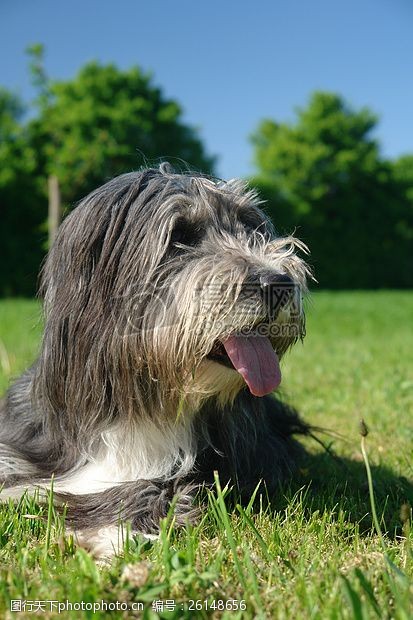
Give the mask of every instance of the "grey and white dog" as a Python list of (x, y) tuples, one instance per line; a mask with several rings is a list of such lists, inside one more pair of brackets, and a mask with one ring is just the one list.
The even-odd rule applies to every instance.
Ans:
[(44, 298), (45, 328), (39, 359), (10, 389), (0, 409), (0, 482), (4, 482), (3, 497), (19, 497), (28, 488), (47, 489), (53, 474), (56, 499), (68, 504), (68, 521), (93, 546), (116, 540), (115, 529), (120, 519), (129, 522), (133, 530), (153, 534), (174, 500), (176, 523), (182, 523), (194, 516), (193, 498), (200, 485), (211, 482), (216, 469), (223, 481), (231, 481), (242, 495), (250, 493), (262, 479), (271, 493), (294, 468), (299, 448), (291, 435), (309, 430), (295, 412), (270, 395), (280, 384), (280, 357), (304, 332), (302, 301), (309, 269), (296, 252), (307, 248), (293, 237), (277, 238), (268, 218), (260, 211), (258, 196), (239, 180), (215, 181), (197, 174), (176, 174), (167, 163), (156, 169), (147, 169), (115, 178), (86, 197), (64, 221), (43, 269), (41, 291)]

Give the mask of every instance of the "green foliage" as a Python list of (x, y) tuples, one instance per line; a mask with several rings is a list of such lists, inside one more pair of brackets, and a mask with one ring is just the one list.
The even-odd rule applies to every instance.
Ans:
[(406, 196), (411, 204), (411, 210), (413, 210), (413, 155), (405, 155), (397, 159), (394, 163), (394, 171), (395, 177), (398, 182), (401, 186), (405, 192)]
[(104, 182), (116, 175), (136, 169), (146, 161), (159, 161), (160, 157), (183, 160), (192, 167), (212, 172), (213, 159), (206, 155), (202, 145), (194, 130), (182, 123), (182, 110), (176, 101), (166, 99), (160, 89), (152, 84), (151, 78), (136, 67), (123, 71), (112, 65), (105, 66), (92, 62), (83, 67), (75, 79), (68, 81), (51, 81), (48, 86), (49, 97), (41, 100), (39, 114), (29, 125), (32, 144), (39, 154), (39, 174), (56, 174), (59, 180), (64, 201), (70, 205)]
[(18, 98), (4, 89), (0, 89), (0, 245), (1, 249), (0, 272), (0, 295), (21, 294), (30, 295), (34, 293), (37, 274), (43, 254), (42, 244), (44, 235), (41, 226), (47, 215), (47, 205), (39, 180), (35, 175), (36, 155), (27, 138), (27, 133), (20, 123), (24, 108)]
[(270, 213), (280, 231), (297, 228), (298, 234), (310, 247), (317, 278), (323, 287), (342, 288), (381, 287), (404, 287), (413, 285), (413, 258), (411, 241), (413, 233), (413, 208), (404, 184), (408, 177), (411, 190), (413, 177), (410, 158), (403, 159), (395, 166), (381, 158), (377, 143), (370, 135), (378, 119), (366, 108), (356, 111), (350, 108), (339, 95), (317, 92), (312, 97), (307, 108), (298, 111), (296, 124), (280, 124), (270, 120), (263, 120), (252, 138), (258, 174), (253, 181), (268, 200)]
[(29, 65), (29, 72), (31, 76), (32, 83), (36, 90), (38, 97), (36, 103), (39, 107), (45, 106), (49, 103), (51, 95), (50, 88), (50, 81), (44, 66), (44, 55), (45, 51), (43, 45), (39, 43), (28, 46), (26, 52), (30, 60)]
[[(163, 522), (159, 539), (150, 542), (140, 538), (126, 540), (125, 555), (106, 564), (97, 562), (75, 542), (56, 513), (26, 497), (18, 505), (0, 504), (0, 616), (9, 617), (10, 600), (77, 602), (144, 602), (143, 618), (275, 618), (349, 619), (390, 618), (409, 620), (413, 603), (413, 535), (409, 521), (413, 497), (411, 453), (413, 430), (410, 420), (413, 403), (413, 382), (409, 371), (413, 365), (412, 298), (410, 292), (316, 292), (308, 310), (308, 335), (303, 346), (296, 346), (283, 362), (283, 396), (295, 404), (309, 423), (334, 430), (339, 436), (323, 436), (333, 456), (308, 439), (309, 456), (295, 476), (290, 488), (282, 488), (272, 507), (260, 500), (261, 488), (246, 506), (229, 504), (227, 487), (207, 496), (199, 524), (180, 531), (174, 530), (172, 514)], [(0, 301), (0, 342), (12, 368), (0, 370), (0, 380), (17, 373), (34, 358), (40, 330), (37, 324), (39, 308), (35, 301)], [(374, 531), (365, 468), (361, 458), (358, 422), (362, 416), (368, 425), (367, 447), (382, 538)], [(61, 612), (60, 618), (134, 618), (133, 611)], [(178, 605), (174, 612), (152, 613), (151, 602), (173, 598)], [(232, 599), (245, 602), (245, 611), (213, 609), (214, 602)], [(191, 599), (200, 602), (191, 611)], [(56, 610), (45, 617), (58, 617)], [(32, 617), (28, 609), (21, 617)]]

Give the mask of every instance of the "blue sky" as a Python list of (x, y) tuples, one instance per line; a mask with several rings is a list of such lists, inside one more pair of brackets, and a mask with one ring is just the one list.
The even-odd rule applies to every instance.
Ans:
[(115, 63), (124, 68), (137, 64), (153, 73), (155, 83), (161, 86), (167, 96), (178, 99), (184, 109), (186, 122), (198, 127), (209, 152), (218, 156), (218, 173), (224, 177), (243, 176), (252, 171), (252, 149), (248, 139), (262, 117), (270, 117), (281, 121), (294, 119), (294, 109), (305, 104), (314, 88), (339, 92), (356, 107), (368, 105), (379, 115), (381, 121), (375, 136), (381, 141), (384, 156), (393, 157), (413, 150), (413, 3), (409, 0), (295, 0), (217, 1), (119, 0), (115, 2), (104, 0), (0, 0), (0, 84), (18, 92), (28, 101), (33, 94), (27, 71), (27, 59), (23, 51), (29, 43), (42, 42), (46, 47), (46, 68), (52, 78), (71, 78), (84, 63), (92, 59)]

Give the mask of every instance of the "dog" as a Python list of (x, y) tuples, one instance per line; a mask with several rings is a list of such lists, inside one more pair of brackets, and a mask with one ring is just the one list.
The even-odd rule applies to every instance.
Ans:
[(131, 530), (154, 536), (172, 504), (177, 525), (193, 519), (197, 509), (193, 500), (200, 486), (212, 484), (215, 471), (247, 498), (262, 480), (271, 494), (294, 471), (301, 447), (292, 435), (307, 433), (308, 427), (293, 410), (272, 395), (281, 382), (280, 359), (290, 346), (305, 335), (305, 317), (302, 301), (310, 271), (301, 253), (308, 253), (305, 245), (293, 237), (278, 238), (268, 217), (263, 213), (258, 195), (241, 180), (220, 181), (196, 173), (177, 173), (166, 162), (157, 167), (120, 175), (91, 193), (64, 220), (42, 270), (40, 292), (44, 300), (45, 328), (38, 360), (9, 389), (0, 410), (0, 480), (5, 498), (19, 498), (27, 489), (44, 491), (53, 483), (55, 502), (67, 505), (67, 522), (93, 549), (115, 549), (119, 522), (130, 524)]

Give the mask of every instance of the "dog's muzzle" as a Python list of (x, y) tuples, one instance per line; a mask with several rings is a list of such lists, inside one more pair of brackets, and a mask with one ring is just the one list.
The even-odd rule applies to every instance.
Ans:
[[(216, 342), (208, 358), (235, 370), (241, 375), (248, 386), (251, 393), (256, 396), (263, 396), (277, 389), (281, 381), (281, 374), (279, 358), (268, 336), (259, 334), (259, 326), (246, 334), (235, 333), (224, 339)], [(281, 310), (289, 304), (296, 292), (296, 285), (289, 275), (271, 272), (260, 274), (253, 284), (252, 280), (247, 282), (246, 286), (256, 285), (256, 290), (260, 297), (264, 311), (267, 317), (268, 324), (276, 319)]]

